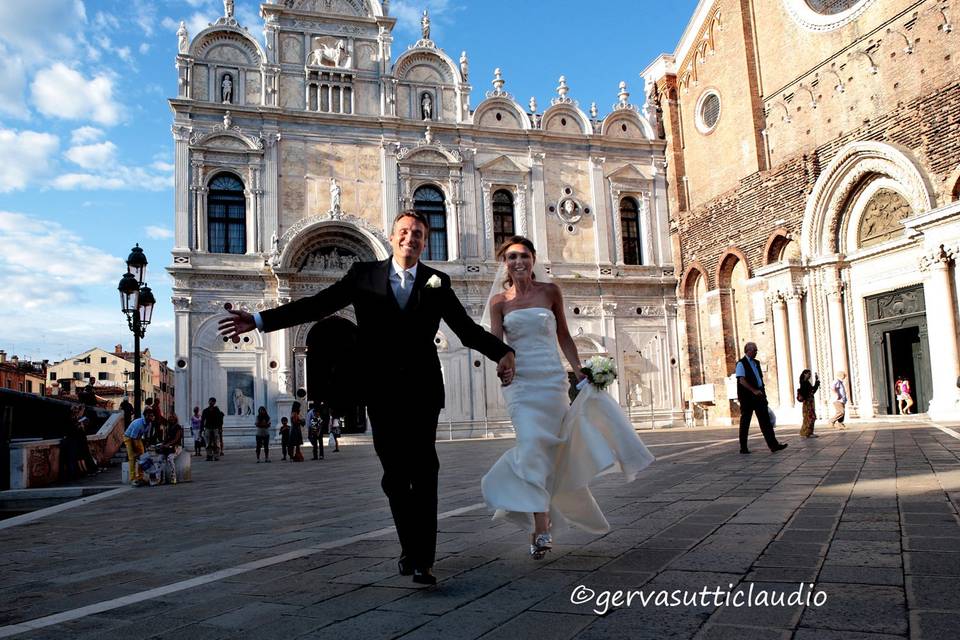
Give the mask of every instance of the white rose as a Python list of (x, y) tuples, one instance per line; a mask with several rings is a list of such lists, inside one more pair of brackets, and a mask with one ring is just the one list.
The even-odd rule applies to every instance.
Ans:
[(427, 281), (425, 285), (428, 288), (437, 288), (441, 286), (441, 279), (436, 275), (432, 275)]

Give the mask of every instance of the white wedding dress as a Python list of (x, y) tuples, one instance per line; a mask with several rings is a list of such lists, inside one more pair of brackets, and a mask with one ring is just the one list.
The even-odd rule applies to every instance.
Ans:
[(638, 472), (653, 462), (654, 457), (644, 445), (620, 407), (610, 395), (586, 383), (573, 403), (569, 404), (567, 375), (560, 359), (557, 342), (555, 317), (549, 308), (535, 307), (514, 310), (506, 314), (503, 323), (506, 340), (516, 352), (516, 372), (513, 383), (502, 389), (516, 433), (516, 445), (502, 456), (482, 479), (481, 488), (486, 504), (496, 510), (495, 518), (506, 518), (531, 531), (534, 512), (549, 512), (554, 530), (570, 523), (591, 533), (606, 533), (610, 527), (589, 489), (589, 482), (599, 474), (621, 470), (627, 482), (632, 481)]

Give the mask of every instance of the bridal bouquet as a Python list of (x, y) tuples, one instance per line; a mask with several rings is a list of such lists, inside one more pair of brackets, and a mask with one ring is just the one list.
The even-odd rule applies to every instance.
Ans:
[(588, 381), (599, 390), (603, 390), (613, 382), (617, 377), (616, 366), (613, 359), (600, 356), (593, 356), (587, 360), (584, 366), (580, 371), (586, 375)]

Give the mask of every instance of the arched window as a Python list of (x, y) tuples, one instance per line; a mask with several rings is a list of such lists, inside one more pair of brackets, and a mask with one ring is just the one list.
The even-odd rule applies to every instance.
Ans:
[(508, 190), (501, 189), (493, 193), (492, 200), (493, 226), (494, 245), (495, 250), (499, 248), (503, 242), (515, 234), (514, 229), (514, 206), (512, 194)]
[(642, 259), (640, 231), (639, 206), (637, 200), (631, 197), (624, 197), (620, 203), (620, 210), (623, 258), (624, 264), (633, 265), (642, 265)]
[(415, 190), (413, 208), (427, 217), (430, 225), (430, 235), (423, 256), (424, 260), (447, 261), (447, 238), (445, 205), (443, 192), (436, 187), (429, 185), (424, 185)]
[(210, 182), (207, 208), (208, 226), (208, 245), (210, 253), (219, 253), (242, 254), (246, 252), (246, 219), (244, 187), (242, 182), (236, 177), (230, 174), (219, 174)]

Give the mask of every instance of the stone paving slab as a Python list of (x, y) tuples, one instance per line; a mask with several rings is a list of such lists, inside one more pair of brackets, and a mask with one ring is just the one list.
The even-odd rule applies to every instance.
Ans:
[[(156, 596), (12, 636), (20, 638), (134, 639), (139, 638), (405, 638), (769, 638), (820, 639), (953, 638), (960, 609), (960, 539), (958, 463), (960, 441), (925, 424), (888, 424), (834, 432), (824, 428), (816, 441), (798, 441), (789, 429), (779, 432), (792, 446), (780, 454), (738, 455), (736, 442), (700, 449), (705, 439), (730, 440), (734, 430), (665, 431), (642, 435), (655, 453), (693, 451), (655, 463), (628, 486), (604, 476), (594, 487), (613, 529), (605, 535), (558, 531), (556, 549), (541, 563), (527, 557), (528, 537), (508, 524), (493, 520), (480, 504), (479, 479), (512, 440), (442, 443), (440, 512), (455, 512), (440, 519), (436, 589), (423, 589), (396, 574), (397, 545), (388, 507), (379, 487), (380, 469), (370, 446), (354, 443), (323, 462), (254, 464), (252, 451), (232, 450), (218, 462), (197, 461), (193, 483), (132, 491), (0, 531), (5, 570), (0, 575), (0, 638), (10, 626), (157, 588)], [(801, 586), (826, 593), (826, 602), (739, 607), (723, 601), (658, 603), (652, 597), (677, 593), (686, 599), (708, 588), (736, 594), (790, 592)], [(268, 564), (195, 586), (186, 581), (261, 560)], [(572, 601), (584, 588), (592, 594), (589, 601)]]

